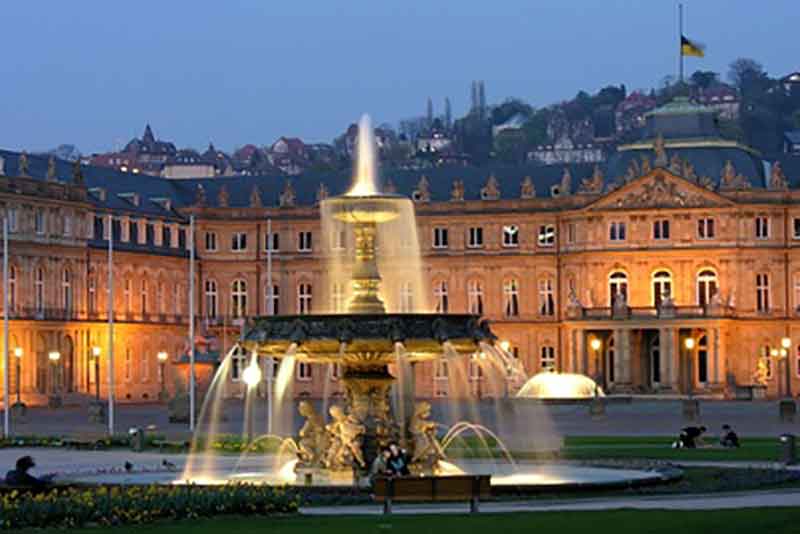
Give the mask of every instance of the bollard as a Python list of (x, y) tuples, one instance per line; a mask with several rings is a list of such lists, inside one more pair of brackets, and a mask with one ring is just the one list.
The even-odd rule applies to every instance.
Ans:
[(779, 439), (780, 441), (780, 461), (786, 465), (794, 465), (796, 462), (795, 435), (786, 433), (781, 435)]

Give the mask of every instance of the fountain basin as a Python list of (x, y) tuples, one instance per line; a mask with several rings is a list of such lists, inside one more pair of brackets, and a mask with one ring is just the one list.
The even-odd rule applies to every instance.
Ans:
[(406, 359), (411, 362), (430, 360), (442, 356), (444, 342), (459, 355), (469, 355), (479, 350), (481, 342), (493, 342), (495, 337), (489, 329), (488, 322), (474, 315), (464, 314), (413, 314), (362, 314), (351, 316), (334, 314), (324, 315), (277, 316), (258, 317), (251, 320), (241, 345), (248, 351), (275, 358), (283, 358), (294, 343), (297, 347), (293, 355), (300, 361), (327, 363), (336, 362), (357, 366), (389, 365), (396, 360), (396, 343), (402, 343)]
[(352, 224), (364, 223), (369, 224), (377, 224), (390, 221), (398, 217), (400, 213), (400, 204), (409, 202), (407, 198), (400, 195), (386, 194), (381, 193), (373, 195), (349, 195), (327, 199), (323, 201), (324, 205), (330, 212), (335, 219)]

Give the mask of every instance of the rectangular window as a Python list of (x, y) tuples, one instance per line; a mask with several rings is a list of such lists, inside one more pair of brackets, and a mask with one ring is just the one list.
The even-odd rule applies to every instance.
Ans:
[(609, 241), (626, 241), (626, 222), (611, 222), (609, 226)]
[(468, 230), (468, 242), (467, 246), (470, 248), (478, 248), (483, 247), (483, 231), (482, 227), (470, 227)]
[(503, 246), (509, 248), (514, 248), (519, 246), (519, 227), (516, 225), (505, 225), (503, 228)]
[(793, 239), (800, 239), (800, 218), (794, 218), (793, 221)]
[(43, 209), (36, 209), (35, 214), (35, 233), (38, 235), (43, 235), (45, 232), (45, 214)]
[(757, 216), (755, 220), (755, 235), (756, 239), (769, 239), (769, 218), (766, 216)]
[(279, 233), (273, 232), (271, 235), (271, 243), (270, 240), (270, 234), (265, 234), (264, 239), (264, 250), (267, 251), (271, 250), (271, 252), (275, 252), (279, 251), (280, 247), (279, 238)]
[(768, 274), (764, 273), (758, 273), (756, 275), (757, 311), (762, 312), (768, 312), (770, 308), (770, 303), (769, 280)]
[(312, 252), (312, 232), (308, 231), (302, 231), (298, 233), (298, 251), (303, 252)]
[(542, 346), (540, 354), (540, 367), (541, 371), (555, 371), (556, 365), (555, 351), (554, 347), (550, 346)]
[(216, 232), (205, 232), (205, 250), (208, 252), (213, 252), (217, 251), (217, 236)]
[(670, 233), (669, 220), (663, 219), (654, 221), (653, 226), (653, 238), (656, 240), (668, 240), (670, 237)]
[(542, 225), (539, 227), (538, 240), (538, 245), (541, 247), (550, 247), (554, 246), (555, 242), (555, 225)]
[(306, 362), (298, 362), (297, 367), (297, 381), (310, 381), (312, 378), (312, 371), (311, 364)]
[(443, 227), (435, 227), (433, 230), (433, 248), (441, 249), (445, 249), (449, 247), (448, 238), (448, 229)]
[(699, 239), (715, 239), (715, 222), (714, 218), (702, 218), (698, 220), (698, 227), (697, 231)]
[(307, 314), (311, 313), (312, 299), (312, 284), (302, 283), (298, 287), (298, 301), (297, 310), (298, 314)]
[(232, 235), (232, 242), (231, 251), (245, 251), (247, 248), (247, 232), (234, 232)]
[(572, 222), (567, 224), (567, 244), (573, 244), (576, 242), (577, 224)]
[(436, 360), (434, 363), (434, 397), (448, 397), (448, 376), (449, 372), (448, 367), (448, 362), (444, 360)]
[(539, 309), (540, 315), (547, 316), (553, 316), (555, 311), (554, 293), (553, 280), (550, 278), (545, 278), (539, 281)]
[(231, 368), (230, 366), (231, 380), (233, 382), (239, 382), (241, 379), (241, 373), (246, 366), (246, 356), (239, 354), (234, 354), (231, 358)]
[(275, 315), (279, 314), (280, 306), (280, 288), (278, 284), (273, 284), (271, 295), (269, 289), (269, 285), (265, 285), (265, 292), (266, 304), (265, 308), (269, 315)]
[(18, 212), (17, 208), (8, 208), (9, 230), (11, 232), (16, 232), (18, 229)]
[(72, 235), (72, 217), (69, 215), (65, 215), (64, 220), (64, 236), (68, 237)]

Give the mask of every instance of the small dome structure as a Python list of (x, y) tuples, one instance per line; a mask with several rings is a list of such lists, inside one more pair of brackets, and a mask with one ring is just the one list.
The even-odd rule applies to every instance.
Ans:
[(517, 398), (552, 399), (586, 399), (605, 395), (601, 388), (590, 377), (580, 374), (548, 372), (543, 372), (535, 375), (526, 382), (517, 394)]

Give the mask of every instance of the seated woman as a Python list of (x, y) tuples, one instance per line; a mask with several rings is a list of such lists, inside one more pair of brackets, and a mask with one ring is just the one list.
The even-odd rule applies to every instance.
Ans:
[(23, 456), (16, 461), (16, 468), (7, 472), (5, 482), (8, 486), (15, 487), (41, 489), (50, 485), (53, 476), (46, 476), (39, 478), (35, 477), (28, 473), (31, 468), (35, 467), (35, 462), (31, 456)]
[(739, 448), (740, 444), (738, 435), (735, 432), (730, 425), (726, 424), (722, 426), (722, 432), (720, 438), (720, 443), (722, 447), (729, 448)]

